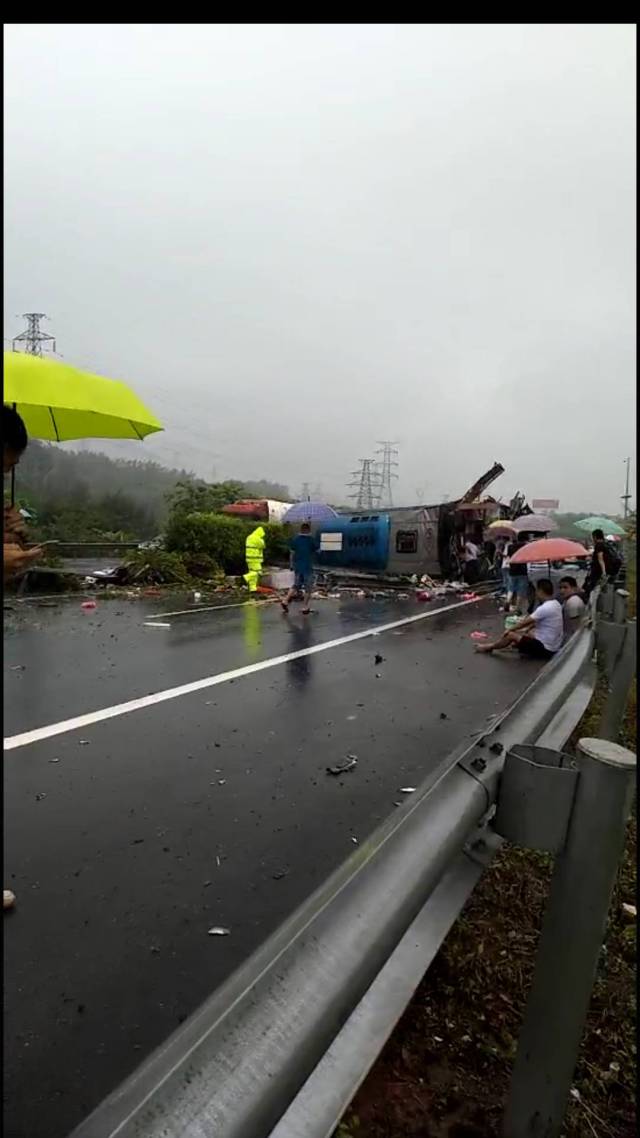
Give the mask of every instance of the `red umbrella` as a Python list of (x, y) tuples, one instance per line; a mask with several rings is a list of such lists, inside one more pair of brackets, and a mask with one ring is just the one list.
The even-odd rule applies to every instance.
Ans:
[(518, 564), (542, 561), (561, 561), (589, 557), (588, 551), (580, 543), (562, 538), (545, 538), (527, 543), (513, 554), (510, 560), (512, 564)]

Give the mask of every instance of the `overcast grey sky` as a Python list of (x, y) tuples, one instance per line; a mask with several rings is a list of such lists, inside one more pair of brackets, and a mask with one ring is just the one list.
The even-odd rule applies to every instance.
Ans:
[(329, 497), (343, 498), (347, 473), (385, 437), (400, 440), (398, 502), (458, 495), (496, 458), (507, 468), (494, 492), (559, 497), (563, 509), (617, 511), (623, 486), (623, 458), (635, 454), (635, 28), (629, 25), (13, 25), (5, 27), (5, 338), (22, 329), (16, 313), (46, 311), (66, 360), (130, 382), (168, 428), (134, 453), (184, 463), (206, 476), (269, 477), (298, 488), (303, 480), (321, 484)]

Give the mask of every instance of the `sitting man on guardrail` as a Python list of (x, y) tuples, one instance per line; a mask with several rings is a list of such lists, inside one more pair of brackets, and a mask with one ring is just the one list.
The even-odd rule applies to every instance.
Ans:
[(530, 616), (526, 616), (494, 642), (482, 645), (476, 645), (476, 651), (486, 653), (508, 648), (516, 648), (521, 655), (540, 660), (550, 660), (562, 645), (564, 637), (564, 623), (561, 603), (552, 596), (554, 592), (552, 583), (547, 577), (537, 581), (536, 590), (538, 605)]

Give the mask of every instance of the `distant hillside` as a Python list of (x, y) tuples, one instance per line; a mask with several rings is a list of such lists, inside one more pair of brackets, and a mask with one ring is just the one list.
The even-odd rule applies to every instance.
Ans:
[[(162, 530), (168, 514), (168, 499), (179, 482), (200, 482), (189, 471), (166, 468), (155, 462), (111, 458), (102, 453), (70, 451), (55, 445), (32, 440), (16, 471), (16, 498), (19, 503), (35, 511), (38, 521), (37, 529), (40, 537), (57, 537), (72, 540), (88, 539), (102, 533), (118, 533), (143, 538), (154, 536)], [(267, 497), (288, 499), (288, 487), (264, 480), (253, 483), (238, 484), (244, 497)]]

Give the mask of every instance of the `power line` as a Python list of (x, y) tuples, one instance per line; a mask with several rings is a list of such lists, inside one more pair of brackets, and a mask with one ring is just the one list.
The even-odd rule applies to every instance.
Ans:
[(349, 498), (356, 499), (356, 509), (361, 510), (374, 510), (379, 497), (380, 489), (379, 474), (375, 467), (374, 459), (360, 459), (361, 466), (359, 470), (352, 472), (352, 480), (348, 485), (357, 488), (355, 493), (349, 495)]
[(24, 353), (42, 357), (43, 345), (52, 346), (51, 350), (56, 351), (56, 345), (54, 337), (41, 331), (39, 322), (43, 319), (49, 319), (45, 313), (23, 313), (21, 318), (27, 320), (27, 328), (21, 333), (12, 339), (12, 351), (18, 351), (16, 344), (24, 345)]
[(398, 464), (393, 457), (399, 454), (394, 440), (378, 440), (379, 448), (375, 454), (382, 454), (382, 462), (378, 464), (379, 481), (379, 488), (380, 492), (378, 505), (382, 508), (389, 508), (393, 506), (391, 481), (399, 476), (392, 471)]

